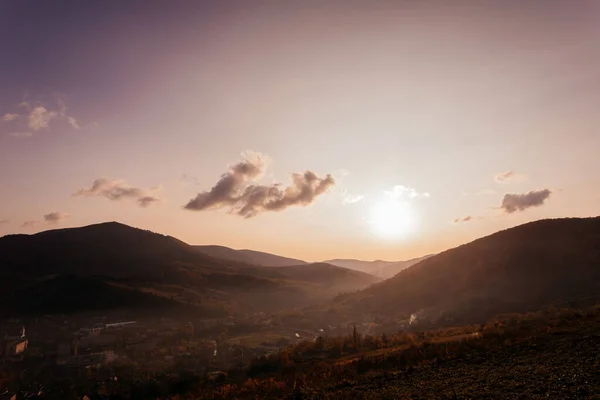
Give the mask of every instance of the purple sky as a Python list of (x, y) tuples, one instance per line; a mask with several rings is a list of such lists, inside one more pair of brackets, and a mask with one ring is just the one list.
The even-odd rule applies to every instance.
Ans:
[(0, 234), (23, 233), (114, 220), (168, 234), (193, 244), (216, 244), (267, 251), (312, 260), (339, 257), (371, 259), (405, 259), (446, 249), (501, 229), (540, 218), (599, 215), (600, 191), (597, 182), (600, 117), (600, 3), (593, 1), (247, 1), (13, 1), (0, 2)]

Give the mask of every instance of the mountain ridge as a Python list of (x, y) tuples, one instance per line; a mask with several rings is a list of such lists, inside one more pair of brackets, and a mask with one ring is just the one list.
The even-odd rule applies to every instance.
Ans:
[(226, 246), (218, 245), (194, 245), (193, 247), (199, 251), (207, 255), (227, 260), (237, 261), (260, 266), (271, 267), (292, 266), (290, 265), (310, 264), (306, 261), (254, 250), (246, 249), (241, 249), (237, 250)]
[(549, 304), (584, 294), (600, 293), (600, 217), (586, 218), (568, 218), (546, 219), (528, 223), (494, 233), (430, 257), (402, 271), (392, 278), (375, 284), (358, 292), (340, 296), (332, 302), (332, 306), (353, 312), (376, 313), (405, 318), (412, 313), (420, 312), (434, 318), (446, 315), (465, 320), (481, 319), (498, 313), (523, 311), (538, 304)]
[[(108, 222), (80, 227), (50, 230), (30, 235), (8, 235), (0, 238), (0, 305), (8, 305), (12, 294), (17, 289), (43, 287), (47, 297), (37, 303), (52, 302), (52, 288), (47, 284), (39, 286), (39, 282), (46, 281), (48, 277), (57, 277), (56, 284), (64, 284), (75, 300), (80, 295), (74, 282), (78, 279), (98, 292), (97, 296), (114, 292), (125, 304), (131, 299), (140, 304), (143, 300), (135, 291), (178, 301), (182, 304), (216, 307), (226, 313), (236, 309), (253, 310), (276, 310), (281, 308), (302, 306), (314, 301), (327, 299), (344, 290), (357, 290), (377, 281), (369, 275), (357, 275), (352, 271), (340, 268), (332, 270), (323, 266), (310, 266), (317, 277), (322, 276), (322, 282), (308, 282), (299, 270), (264, 267), (240, 262), (218, 259), (202, 253), (179, 239), (113, 222)], [(73, 275), (74, 279), (59, 278)]]

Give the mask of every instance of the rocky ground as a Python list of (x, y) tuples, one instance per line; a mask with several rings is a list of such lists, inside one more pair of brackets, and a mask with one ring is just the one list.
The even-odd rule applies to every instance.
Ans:
[(533, 399), (600, 399), (600, 328), (597, 332), (562, 332), (528, 340), (490, 352), (473, 351), (455, 359), (447, 361), (436, 366), (430, 365), (420, 367), (410, 372), (391, 370), (367, 373), (354, 382), (345, 382), (313, 392), (312, 397), (316, 399)]

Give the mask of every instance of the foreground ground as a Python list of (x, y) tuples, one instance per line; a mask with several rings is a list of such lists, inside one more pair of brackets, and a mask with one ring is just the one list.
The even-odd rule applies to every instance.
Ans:
[[(583, 312), (568, 310), (554, 311), (522, 316), (514, 316), (482, 326), (465, 328), (466, 333), (437, 331), (416, 335), (405, 335), (407, 343), (384, 349), (356, 352), (335, 358), (324, 354), (331, 354), (329, 344), (338, 345), (336, 339), (311, 347), (307, 345), (280, 354), (278, 362), (266, 360), (256, 363), (247, 381), (205, 388), (194, 397), (183, 398), (251, 398), (344, 399), (600, 399), (600, 308)], [(348, 336), (349, 348), (356, 339)]]

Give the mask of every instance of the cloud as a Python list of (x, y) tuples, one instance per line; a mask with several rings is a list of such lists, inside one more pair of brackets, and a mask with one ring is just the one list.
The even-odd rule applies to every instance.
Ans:
[(27, 118), (27, 124), (30, 129), (35, 132), (42, 129), (47, 129), (51, 120), (57, 117), (58, 113), (56, 112), (47, 110), (44, 106), (37, 106), (30, 112)]
[(2, 121), (6, 122), (13, 121), (17, 119), (18, 119), (19, 115), (17, 114), (11, 113), (7, 113), (2, 117)]
[(181, 182), (188, 183), (194, 185), (200, 185), (200, 183), (198, 179), (196, 177), (190, 176), (186, 174), (182, 174), (180, 180)]
[(137, 201), (140, 206), (145, 208), (155, 203), (160, 201), (161, 200), (157, 197), (151, 196), (143, 196), (145, 197), (138, 198)]
[(524, 174), (516, 173), (513, 171), (508, 171), (503, 173), (497, 174), (494, 178), (494, 180), (499, 183), (507, 183), (515, 181), (522, 181), (526, 179), (526, 175)]
[(416, 189), (409, 187), (400, 185), (396, 185), (389, 191), (385, 191), (385, 195), (393, 199), (402, 199), (406, 198), (411, 199), (420, 198), (422, 197), (429, 198), (430, 194), (426, 192), (422, 193), (417, 192)]
[(465, 216), (467, 217), (459, 218), (458, 218), (453, 221), (454, 223), (467, 222), (472, 220), (474, 218), (471, 216)]
[(0, 220), (0, 225), (7, 224), (10, 222), (8, 219), (4, 219)]
[(70, 215), (66, 213), (60, 212), (51, 212), (51, 213), (44, 215), (44, 220), (48, 223), (57, 223), (61, 221), (70, 217)]
[(33, 227), (39, 223), (39, 221), (35, 221), (32, 220), (28, 221), (27, 221), (22, 224), (21, 227), (28, 228), (29, 228)]
[(105, 197), (111, 200), (116, 201), (123, 199), (132, 199), (136, 201), (140, 207), (146, 207), (152, 204), (160, 201), (160, 198), (152, 195), (151, 192), (161, 189), (159, 187), (151, 189), (145, 189), (134, 187), (121, 180), (105, 178), (98, 178), (93, 182), (91, 187), (81, 189), (74, 194), (74, 196), (82, 196), (87, 197), (96, 196)]
[(323, 179), (311, 171), (291, 174), (292, 182), (290, 186), (284, 187), (280, 184), (260, 185), (252, 183), (261, 178), (270, 162), (270, 158), (255, 152), (246, 152), (242, 154), (242, 161), (232, 166), (210, 190), (199, 193), (183, 207), (188, 210), (198, 211), (228, 207), (235, 213), (246, 218), (254, 217), (262, 212), (271, 211), (280, 211), (292, 206), (306, 206), (314, 202), (317, 197), (325, 192), (336, 183), (334, 179), (329, 173)]
[(75, 118), (69, 116), (68, 118), (67, 116), (68, 123), (75, 129), (80, 129), (80, 124), (79, 126)]
[(343, 200), (343, 204), (352, 204), (357, 203), (363, 200), (364, 198), (364, 196), (360, 195), (346, 195)]
[(543, 205), (545, 200), (548, 199), (552, 192), (548, 189), (542, 189), (544, 190), (533, 191), (523, 194), (506, 194), (504, 197), (500, 208), (504, 210), (507, 213), (511, 213), (524, 210), (531, 207), (537, 207)]
[(65, 103), (60, 96), (55, 96), (56, 102), (53, 107), (40, 103), (32, 104), (26, 101), (19, 103), (18, 108), (20, 108), (19, 113), (6, 113), (2, 118), (3, 122), (15, 121), (19, 130), (9, 134), (9, 136), (22, 138), (27, 137), (31, 137), (37, 131), (50, 129), (52, 121), (59, 120), (69, 125), (73, 129), (77, 130), (81, 128), (75, 117), (67, 114), (67, 108)]

